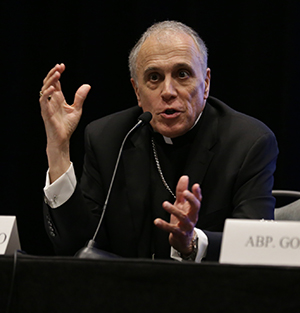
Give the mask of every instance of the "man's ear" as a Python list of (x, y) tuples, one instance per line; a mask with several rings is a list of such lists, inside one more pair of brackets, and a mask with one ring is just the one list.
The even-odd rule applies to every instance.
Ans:
[(132, 85), (137, 98), (138, 104), (141, 108), (141, 103), (140, 98), (139, 89), (134, 79), (132, 77), (130, 80)]
[(206, 72), (205, 85), (204, 98), (207, 99), (209, 95), (210, 85), (211, 76), (211, 72), (210, 68), (207, 68)]

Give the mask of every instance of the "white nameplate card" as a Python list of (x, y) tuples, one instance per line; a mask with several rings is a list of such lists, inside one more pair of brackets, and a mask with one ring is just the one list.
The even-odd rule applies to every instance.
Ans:
[(220, 263), (235, 264), (275, 265), (290, 266), (300, 266), (300, 222), (292, 221), (275, 221), (259, 220), (237, 219), (226, 219), (225, 224), (221, 248)]
[(0, 216), (0, 253), (1, 255), (6, 254), (14, 254), (14, 251), (20, 249), (20, 246), (18, 232), (17, 228), (16, 217), (14, 216)]

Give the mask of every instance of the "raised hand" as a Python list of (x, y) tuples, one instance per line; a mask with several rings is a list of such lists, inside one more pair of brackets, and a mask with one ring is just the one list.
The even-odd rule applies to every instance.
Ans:
[(45, 79), (44, 79), (42, 88), (40, 92), (40, 103), (42, 116), (45, 126), (47, 138), (47, 152), (51, 183), (65, 172), (70, 165), (69, 144), (70, 139), (80, 120), (82, 112), (82, 106), (91, 87), (88, 85), (82, 85), (77, 91), (72, 105), (68, 105), (61, 89), (60, 78), (65, 69), (65, 64), (58, 64), (53, 68), (51, 69)]
[(191, 243), (194, 235), (194, 228), (198, 220), (198, 216), (201, 204), (202, 197), (200, 187), (198, 184), (194, 184), (191, 193), (188, 189), (189, 180), (188, 176), (182, 176), (179, 180), (176, 189), (176, 200), (174, 205), (167, 201), (163, 202), (163, 207), (170, 215), (170, 222), (167, 222), (161, 219), (155, 219), (154, 224), (161, 229), (170, 233), (169, 238), (170, 244), (178, 251), (184, 254), (189, 254), (192, 249)]

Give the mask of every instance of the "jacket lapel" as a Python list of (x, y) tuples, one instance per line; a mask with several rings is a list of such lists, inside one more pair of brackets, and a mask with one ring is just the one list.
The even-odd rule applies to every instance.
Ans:
[(192, 148), (189, 154), (185, 169), (185, 173), (189, 176), (190, 180), (190, 187), (195, 183), (202, 183), (210, 163), (215, 153), (212, 150), (217, 141), (218, 118), (217, 118), (213, 108), (207, 103), (199, 122), (200, 123), (198, 131)]

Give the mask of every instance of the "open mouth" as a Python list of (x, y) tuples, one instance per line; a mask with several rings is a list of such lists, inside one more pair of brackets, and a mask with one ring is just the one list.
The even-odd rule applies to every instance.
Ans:
[(172, 109), (168, 109), (164, 111), (165, 114), (170, 115), (171, 115), (177, 112), (176, 110)]
[(171, 109), (167, 109), (161, 113), (162, 117), (166, 119), (174, 119), (178, 117), (181, 113), (179, 110), (173, 109), (169, 108)]

